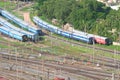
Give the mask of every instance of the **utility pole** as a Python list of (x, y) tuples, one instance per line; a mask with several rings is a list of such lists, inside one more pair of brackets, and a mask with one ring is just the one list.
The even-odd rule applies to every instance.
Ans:
[[(18, 62), (17, 59), (18, 55), (17, 48), (15, 48), (16, 60), (16, 66)], [(16, 80), (18, 80), (18, 67), (16, 67), (16, 69), (17, 75)]]
[[(51, 38), (51, 49), (53, 47), (52, 44), (53, 42)], [(52, 36), (52, 32), (50, 32), (50, 36)]]
[(17, 0), (17, 10), (19, 10), (19, 0)]
[(120, 65), (119, 64), (119, 60), (118, 62), (118, 80), (120, 79), (120, 68), (119, 70)]
[(44, 70), (45, 72), (44, 63), (44, 59), (42, 57), (42, 73), (45, 78), (45, 75)]
[[(1, 66), (0, 71), (3, 72), (2, 65), (3, 60), (2, 57), (2, 53), (0, 56), (0, 68)], [(1, 52), (1, 47), (0, 50)], [(1, 36), (1, 32), (0, 34)]]
[(112, 73), (112, 79), (110, 80), (115, 80), (115, 75), (116, 74)]
[[(119, 67), (120, 67), (119, 63), (120, 64), (119, 60), (118, 62), (118, 80), (120, 79), (120, 72), (119, 71), (120, 71)], [(119, 35), (119, 41), (118, 41), (120, 45), (120, 32), (118, 33)], [(116, 59), (118, 60), (120, 59)]]
[(69, 76), (67, 80), (71, 80)]
[(6, 4), (7, 0), (4, 0), (4, 9), (6, 9)]
[(22, 68), (23, 64), (22, 59), (21, 61), (21, 78), (23, 75), (23, 66)]
[(46, 80), (49, 80), (49, 73), (50, 75), (49, 68), (47, 72), (47, 77), (48, 79)]
[(37, 71), (36, 76), (36, 80), (39, 80), (39, 64), (36, 64)]
[(93, 39), (93, 66), (94, 64), (94, 60), (95, 48), (95, 43)]

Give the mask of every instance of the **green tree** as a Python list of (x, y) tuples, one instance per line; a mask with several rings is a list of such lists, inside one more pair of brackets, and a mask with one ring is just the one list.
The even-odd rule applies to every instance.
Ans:
[(112, 39), (113, 37), (113, 40), (116, 40), (118, 35), (116, 34), (110, 33), (108, 32), (114, 28), (116, 28), (118, 33), (120, 30), (120, 15), (120, 10), (116, 11), (112, 10), (108, 7), (107, 7), (103, 4), (99, 2), (97, 2), (97, 0), (66, 0), (36, 0), (37, 2), (35, 9), (39, 12), (38, 13), (39, 16), (43, 16), (49, 19), (53, 19), (54, 18), (58, 19), (61, 23), (62, 24), (67, 23), (65, 22), (71, 23), (74, 27), (76, 29), (80, 29), (78, 30), (85, 31), (91, 33), (100, 35), (105, 36), (111, 36)]

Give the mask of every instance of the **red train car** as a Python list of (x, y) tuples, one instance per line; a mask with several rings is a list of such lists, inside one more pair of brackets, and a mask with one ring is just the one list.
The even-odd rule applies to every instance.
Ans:
[(97, 43), (102, 44), (106, 44), (106, 43), (105, 39), (101, 38), (99, 38), (95, 37), (96, 44)]
[(106, 37), (98, 36), (95, 35), (94, 38), (96, 43), (101, 44), (107, 45), (111, 45), (113, 43), (112, 40)]
[(74, 33), (76, 33), (80, 35), (85, 35), (89, 37), (93, 37), (94, 38), (93, 42), (94, 40), (93, 44), (95, 41), (95, 43), (107, 45), (112, 45), (113, 41), (112, 43), (112, 40), (106, 37), (96, 35), (87, 33), (85, 32), (80, 31), (76, 30), (74, 30)]
[(113, 43), (113, 41), (107, 37), (100, 36), (92, 34), (86, 34), (89, 36), (93, 37), (95, 42), (95, 43), (107, 45), (112, 45)]

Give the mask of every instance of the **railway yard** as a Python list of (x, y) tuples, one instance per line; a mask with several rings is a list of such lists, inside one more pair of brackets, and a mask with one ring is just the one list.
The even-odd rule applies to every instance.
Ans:
[[(42, 30), (45, 34), (40, 41), (36, 42), (30, 42), (32, 41), (24, 42), (16, 40), (15, 39), (2, 34), (0, 34), (0, 79), (2, 76), (6, 80), (120, 80), (120, 53), (119, 46), (115, 46), (114, 45), (115, 49), (110, 49), (112, 48), (106, 45), (103, 46), (98, 44), (91, 44), (81, 43), (81, 42), (65, 38), (57, 35), (45, 30)], [(32, 3), (25, 3), (24, 6), (27, 6), (27, 4), (31, 6), (30, 4), (34, 4)], [(64, 78), (62, 79), (54, 79), (56, 78)], [(17, 8), (12, 9), (15, 11)], [(19, 8), (22, 9), (23, 6)]]
[[(51, 54), (48, 52), (44, 52), (37, 50), (31, 48), (26, 45), (30, 44), (29, 45), (34, 43), (29, 43), (25, 45), (28, 47), (19, 46), (5, 41), (1, 41), (0, 43), (3, 45), (8, 45), (8, 47), (13, 47), (10, 49), (1, 49), (1, 61), (1, 71), (3, 75), (9, 75), (10, 80), (12, 77), (16, 78), (12, 80), (17, 80), (15, 79), (23, 80), (38, 80), (38, 78), (43, 78), (47, 80), (49, 79), (53, 79), (56, 75), (60, 75), (65, 77), (66, 79), (69, 77), (73, 80), (79, 80), (83, 79), (87, 80), (108, 80), (113, 78), (113, 74), (115, 80), (119, 80), (120, 76), (119, 70), (120, 66), (119, 67), (120, 61), (118, 60), (113, 58), (109, 58), (101, 56), (94, 56), (94, 58), (89, 54), (80, 54), (80, 57), (74, 58), (71, 56), (58, 56), (55, 54)], [(28, 54), (26, 53), (31, 53), (29, 52), (34, 52), (34, 54)], [(29, 76), (30, 76), (28, 79), (25, 77)], [(25, 74), (27, 76), (21, 76)], [(24, 53), (21, 53), (21, 49), (22, 51)], [(54, 38), (52, 37), (51, 37), (52, 40)], [(65, 43), (68, 44), (69, 44), (69, 42)], [(86, 62), (85, 59), (88, 59)], [(59, 39), (61, 42), (62, 40), (61, 38), (61, 40)], [(71, 43), (75, 45), (75, 44), (71, 42)], [(37, 56), (41, 55), (40, 56), (40, 57)], [(63, 75), (66, 74), (68, 75)], [(50, 38), (50, 36), (48, 37)], [(54, 39), (56, 39), (55, 37)], [(35, 43), (34, 45), (36, 45)], [(117, 53), (116, 55), (118, 55)], [(17, 72), (17, 76), (16, 74)], [(98, 64), (100, 65), (97, 65)], [(6, 72), (8, 73), (5, 73)]]

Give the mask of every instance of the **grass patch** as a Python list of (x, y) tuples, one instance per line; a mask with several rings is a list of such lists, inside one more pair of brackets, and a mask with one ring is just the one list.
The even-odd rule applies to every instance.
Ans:
[(120, 59), (120, 55), (114, 56), (116, 55), (107, 52), (96, 50), (93, 48), (94, 49), (82, 47), (73, 45), (71, 44), (66, 44), (65, 42), (59, 41), (59, 42), (56, 40), (52, 40), (46, 39), (48, 40), (44, 42), (43, 40), (43, 44), (50, 46), (49, 48), (42, 48), (42, 51), (44, 51), (48, 52), (52, 54), (63, 55), (68, 54), (66, 55), (71, 55), (78, 58), (80, 57), (80, 54), (86, 54), (93, 55), (94, 53), (94, 56), (103, 56), (111, 58)]
[(14, 13), (12, 10), (11, 14), (12, 14), (18, 18), (22, 19), (23, 20), (24, 19), (22, 14), (18, 13), (20, 12), (16, 10)]
[[(95, 47), (99, 47), (112, 50), (120, 50), (120, 46), (115, 45), (111, 45), (107, 46), (109, 45), (96, 44), (95, 43)], [(72, 42), (70, 41), (74, 42), (78, 42), (82, 44), (86, 44), (88, 43), (86, 43), (79, 41), (78, 41), (64, 37), (56, 34), (52, 34), (53, 36), (57, 36), (59, 38), (64, 38), (62, 39)], [(90, 44), (88, 44), (88, 45), (89, 45)]]
[[(17, 5), (12, 2), (6, 1), (7, 2), (1, 1), (0, 3), (0, 7), (9, 11), (13, 10), (16, 6)], [(8, 5), (9, 5), (9, 6), (8, 7)]]
[(96, 46), (108, 49), (115, 50), (120, 50), (120, 46), (114, 45), (106, 46), (108, 45), (102, 45), (96, 44)]
[(25, 7), (20, 10), (21, 11), (28, 12), (32, 12), (33, 10), (33, 5), (29, 7)]
[(9, 46), (1, 44), (0, 43), (0, 48), (9, 48)]
[(0, 36), (0, 40), (3, 41), (5, 41), (5, 39)]

